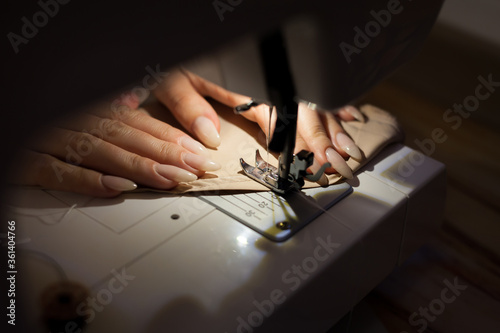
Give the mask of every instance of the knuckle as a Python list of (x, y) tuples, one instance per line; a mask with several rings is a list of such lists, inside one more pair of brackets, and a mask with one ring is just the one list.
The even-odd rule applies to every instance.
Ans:
[(111, 111), (110, 115), (111, 119), (113, 119), (120, 120), (125, 118), (132, 110), (128, 105), (117, 103), (116, 103), (111, 106)]
[(105, 115), (111, 119), (121, 121), (125, 121), (129, 119), (134, 118), (139, 113), (137, 108), (132, 108), (129, 104), (131, 103), (126, 103), (117, 99), (112, 104), (110, 108), (112, 112), (109, 112)]
[(69, 131), (66, 136), (66, 140), (69, 146), (75, 149), (83, 140), (85, 140), (86, 133), (81, 132), (77, 132)]
[(332, 145), (332, 143), (323, 125), (319, 123), (315, 123), (303, 129), (300, 133), (303, 137), (305, 142), (308, 147), (314, 150), (319, 150), (321, 151)]
[(144, 169), (145, 161), (146, 161), (142, 156), (135, 154), (131, 154), (128, 159), (129, 168), (132, 170), (142, 170)]
[(172, 102), (171, 107), (172, 107), (171, 111), (175, 112), (181, 109), (183, 105), (187, 104), (190, 96), (185, 94), (179, 94), (172, 99)]
[(165, 143), (161, 143), (158, 148), (158, 152), (160, 157), (168, 157), (175, 156), (176, 152), (177, 154), (177, 150), (173, 144), (167, 142), (163, 142)]
[(66, 157), (68, 163), (71, 159), (71, 155), (77, 159), (70, 163), (75, 164), (81, 164), (81, 160), (82, 158), (91, 154), (96, 146), (100, 143), (99, 139), (88, 133), (84, 132), (67, 132), (66, 137), (67, 142), (66, 149), (67, 154)]
[(326, 132), (324, 127), (320, 124), (312, 124), (307, 130), (309, 133), (311, 138), (314, 139), (321, 139), (326, 138)]
[(117, 137), (126, 134), (126, 129), (124, 124), (120, 121), (115, 119), (111, 119), (103, 118), (100, 123), (100, 129), (104, 134), (104, 136), (108, 138)]
[(325, 128), (320, 124), (316, 124), (307, 128), (308, 135), (308, 141), (311, 145), (315, 146), (321, 143), (323, 144), (329, 140), (326, 134)]
[(137, 121), (141, 121), (141, 120), (145, 114), (147, 115), (149, 114), (148, 111), (147, 111), (143, 109), (134, 109), (136, 110), (132, 110), (125, 115), (122, 119), (122, 122), (125, 123), (133, 123)]

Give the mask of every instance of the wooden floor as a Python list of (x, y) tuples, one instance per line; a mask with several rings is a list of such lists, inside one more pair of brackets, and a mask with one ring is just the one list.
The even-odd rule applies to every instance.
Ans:
[[(442, 27), (437, 26), (418, 57), (368, 94), (361, 102), (374, 104), (395, 114), (406, 131), (406, 145), (421, 150), (417, 142), (430, 138), (433, 129), (441, 128), (448, 138), (442, 143), (435, 143), (434, 151), (429, 144), (425, 153), (446, 164), (448, 177), (447, 200), (442, 228), (438, 235), (393, 273), (365, 299), (389, 332), (500, 332), (500, 86), (485, 100), (480, 102), (479, 107), (466, 118), (461, 117), (461, 124), (444, 122), (443, 114), (456, 103), (461, 104), (467, 97), (475, 93), (479, 75), (487, 79), (490, 74), (493, 81), (500, 82), (500, 50)], [(457, 285), (455, 296), (447, 290), (448, 284)]]

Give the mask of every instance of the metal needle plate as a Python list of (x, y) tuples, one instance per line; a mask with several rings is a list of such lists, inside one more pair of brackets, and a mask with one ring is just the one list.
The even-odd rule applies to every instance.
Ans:
[(283, 197), (272, 192), (256, 192), (240, 194), (214, 195), (204, 195), (199, 198), (214, 206), (219, 210), (231, 216), (240, 222), (271, 240), (279, 242), (286, 240), (335, 204), (352, 192), (351, 186), (345, 182), (324, 188), (318, 188), (304, 189), (300, 192), (295, 190), (287, 192)]

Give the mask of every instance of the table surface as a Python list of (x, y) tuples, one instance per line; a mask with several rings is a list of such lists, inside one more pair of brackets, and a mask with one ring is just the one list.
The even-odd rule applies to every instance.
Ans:
[(460, 127), (454, 130), (442, 118), (444, 112), (456, 103), (462, 103), (466, 97), (475, 93), (474, 89), (479, 84), (478, 76), (486, 77), (491, 73), (494, 81), (500, 81), (500, 50), (474, 40), (443, 27), (437, 27), (432, 34), (418, 57), (376, 88), (364, 98), (363, 103), (371, 103), (395, 114), (406, 132), (406, 145), (418, 149), (415, 140), (422, 140), (429, 137), (433, 128), (444, 128), (448, 139), (437, 146), (431, 156), (447, 165), (447, 200), (443, 227), (437, 237), (419, 251), (403, 266), (395, 271), (375, 290), (366, 299), (372, 308), (390, 332), (418, 332), (424, 323), (410, 324), (410, 316), (421, 307), (428, 307), (431, 302), (441, 297), (440, 293), (446, 287), (443, 281), (458, 278), (458, 283), (468, 287), (440, 313), (438, 300), (435, 311), (440, 314), (426, 321), (429, 332), (498, 332), (500, 328), (500, 160), (498, 152), (500, 141), (500, 114), (497, 109), (500, 104), (500, 90), (496, 91), (468, 118), (463, 120)]

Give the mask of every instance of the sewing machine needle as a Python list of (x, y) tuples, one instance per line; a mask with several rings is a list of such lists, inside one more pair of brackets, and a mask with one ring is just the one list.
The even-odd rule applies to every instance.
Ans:
[(271, 124), (272, 118), (273, 106), (270, 105), (269, 107), (269, 111), (268, 128), (268, 132), (266, 138), (266, 152), (267, 150), (266, 164), (269, 165), (269, 147), (271, 131)]

